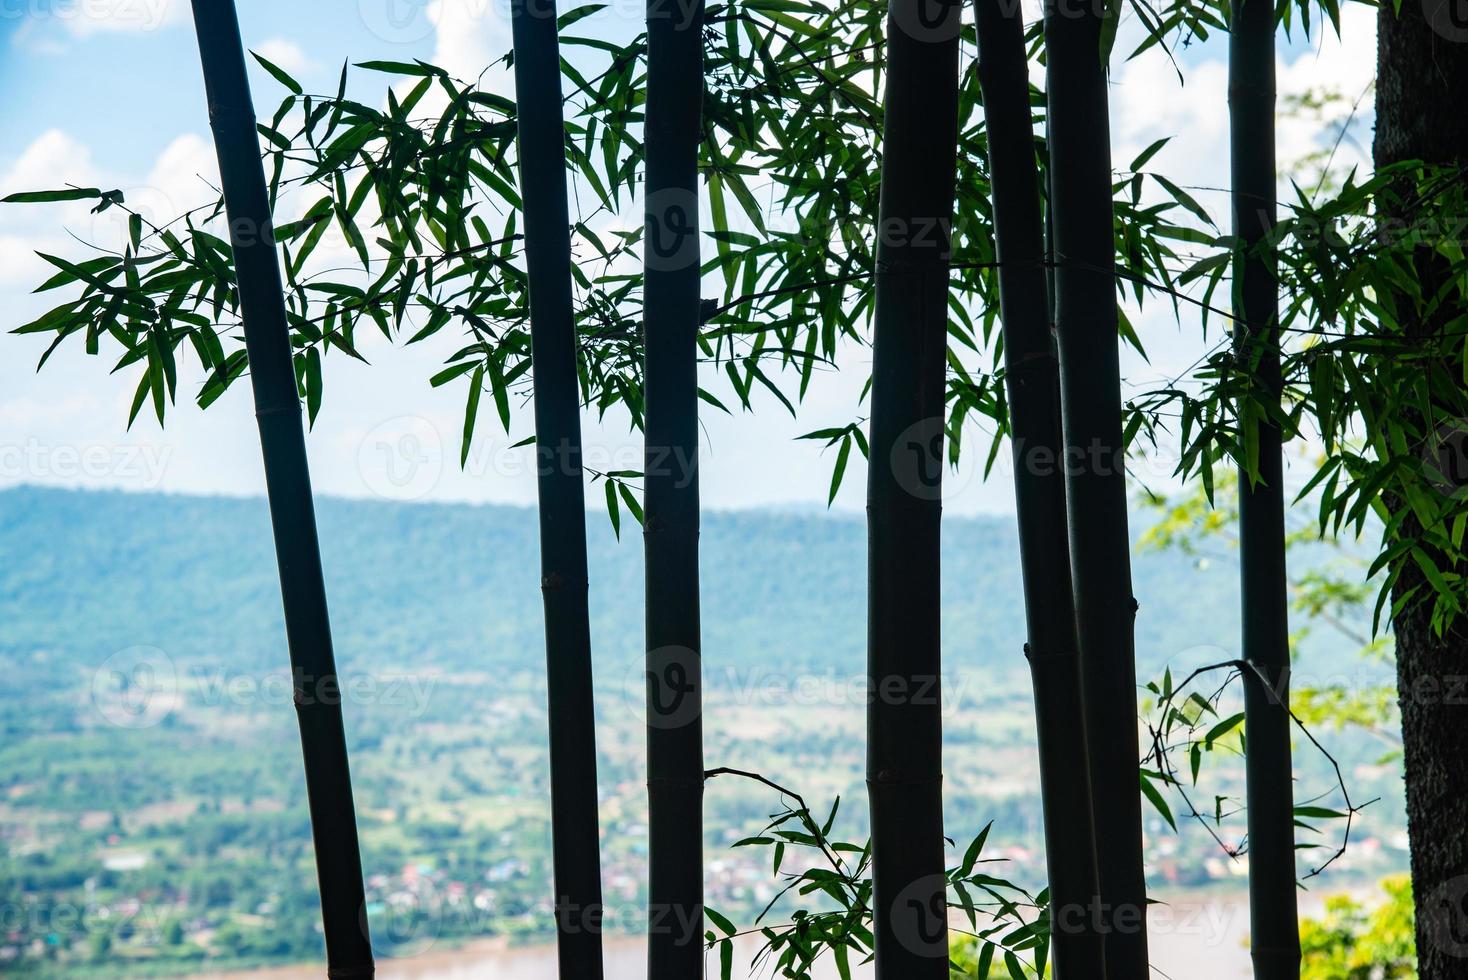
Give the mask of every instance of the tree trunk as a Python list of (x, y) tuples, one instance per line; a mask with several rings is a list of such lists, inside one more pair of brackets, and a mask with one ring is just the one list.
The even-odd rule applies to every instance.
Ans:
[(1064, 474), (1058, 464), (1063, 449), (1057, 362), (1051, 331), (1043, 220), (1032, 121), (1027, 57), (1020, 6), (1000, 0), (976, 0), (980, 78), (988, 138), (1007, 386), (1009, 395), (1021, 559), (1029, 640), (1025, 649), (1031, 667), (1039, 745), (1041, 790), (1051, 904), (1053, 971), (1057, 979), (1104, 976), (1104, 944), (1089, 912), (1099, 902), (1097, 860), (1066, 521)]
[(596, 747), (588, 600), (588, 581), (578, 367), (573, 306), (570, 227), (567, 198), (566, 154), (555, 0), (515, 0), (512, 11), (522, 201), (524, 213), (532, 346), (542, 582), (546, 636), (552, 835), (559, 970), (560, 977), (599, 980), (603, 976)]
[(1243, 424), (1255, 428), (1258, 459), (1258, 483), (1245, 470), (1240, 476), (1242, 656), (1256, 671), (1244, 673), (1251, 938), (1255, 980), (1299, 980), (1301, 957), (1296, 894), (1290, 716), (1288, 709), (1290, 667), (1281, 430), (1265, 413), (1278, 412), (1282, 391), (1278, 322), (1278, 280), (1273, 252), (1261, 252), (1276, 223), (1276, 201), (1274, 8), (1271, 0), (1248, 0), (1235, 10), (1230, 37), (1230, 100), (1233, 224), (1236, 238), (1235, 345), (1242, 370), (1252, 373), (1255, 410), (1243, 410)]
[(193, 10), (231, 240), (278, 563), (322, 909), (329, 978), (371, 977), (374, 971), (341, 706), (341, 689), (336, 670), (295, 372), (267, 190), (235, 7), (231, 0), (194, 0)]
[[(1419, 976), (1424, 980), (1460, 978), (1468, 967), (1468, 838), (1463, 828), (1468, 826), (1468, 700), (1456, 694), (1468, 669), (1468, 625), (1460, 619), (1442, 636), (1431, 628), (1431, 600), (1408, 601), (1394, 616), (1407, 810), (1416, 919)], [(1462, 93), (1468, 90), (1468, 29), (1451, 2), (1403, 3), (1398, 14), (1384, 4), (1378, 22), (1377, 126), (1373, 154), (1378, 168), (1407, 159), (1454, 167), (1468, 166), (1468, 115), (1462, 111)], [(1413, 588), (1432, 593), (1417, 565), (1407, 562), (1396, 584), (1396, 598), (1402, 600)], [(1422, 262), (1424, 295), (1431, 295), (1440, 285), (1432, 281), (1437, 263)], [(1441, 328), (1441, 323), (1405, 324), (1407, 334), (1423, 336)], [(1400, 534), (1413, 535), (1419, 529), (1409, 514)]]
[(688, 978), (702, 976), (702, 797), (703, 787), (699, 589), (699, 489), (697, 465), (697, 337), (700, 319), (697, 164), (703, 91), (701, 33), (703, 10), (702, 0), (649, 0), (646, 141), (644, 538), (646, 561), (647, 732), (649, 805), (649, 977)]
[(868, 780), (872, 826), (876, 968), (878, 980), (947, 980), (948, 964), (941, 781), (940, 534), (951, 226), (955, 192), (958, 115), (958, 53), (963, 4), (946, 0), (891, 0), (887, 25), (887, 73), (877, 245), (868, 493), (869, 567), (868, 624), (869, 649)]
[(1106, 69), (1100, 54), (1101, 22), (1100, 7), (1050, 0), (1045, 20), (1054, 230), (1056, 321), (1060, 364), (1071, 549), (1102, 899), (1097, 911), (1106, 932), (1107, 975), (1113, 980), (1146, 980), (1149, 974), (1146, 935), (1134, 642), (1135, 601), (1132, 595), (1119, 369), (1118, 328)]
[(1245, 759), (1249, 838), (1249, 944), (1256, 980), (1299, 980), (1299, 909), (1295, 899), (1295, 792), (1290, 755), (1289, 676), (1289, 590), (1284, 572), (1284, 471), (1280, 427), (1268, 418), (1280, 406), (1279, 284), (1273, 252), (1260, 252), (1276, 222), (1274, 155), (1274, 4), (1267, 0), (1235, 0), (1229, 43), (1229, 97), (1233, 174), (1233, 233), (1239, 238), (1235, 295), (1235, 347), (1241, 369), (1255, 377), (1250, 396), (1259, 408), (1242, 411), (1242, 424), (1254, 427), (1258, 452), (1258, 484), (1247, 471), (1239, 473), (1240, 595), (1243, 601), (1243, 658), (1256, 672), (1243, 674), (1243, 713), (1250, 748)]

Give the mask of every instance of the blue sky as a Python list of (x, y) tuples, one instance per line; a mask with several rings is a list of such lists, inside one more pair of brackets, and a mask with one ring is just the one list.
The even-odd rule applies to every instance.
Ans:
[[(0, 0), (0, 84), (8, 97), (0, 122), (0, 194), (70, 183), (124, 188), (130, 201), (162, 212), (201, 198), (214, 164), (188, 6), (175, 0)], [(135, 375), (108, 376), (109, 361), (63, 350), (39, 377), (33, 365), (44, 345), (35, 338), (0, 336), (0, 483), (35, 482), (195, 492), (258, 493), (263, 483), (245, 385), (204, 414), (184, 403), (163, 432), (148, 418), (123, 431)], [(466, 474), (456, 463), (463, 391), (430, 389), (426, 382), (446, 352), (441, 348), (391, 349), (379, 342), (370, 369), (339, 360), (328, 363), (326, 408), (309, 440), (317, 490), (340, 495), (531, 503), (535, 487), (524, 452), (507, 449), (529, 431), (501, 432), (481, 421), (482, 442)], [(494, 0), (252, 0), (241, 4), (245, 43), (295, 73), (309, 90), (333, 91), (342, 60), (424, 58), (471, 76), (508, 46), (505, 4)], [(753, 416), (705, 416), (704, 493), (710, 507), (824, 505), (831, 458), (795, 435), (856, 417), (860, 370), (819, 378), (797, 420), (767, 400)], [(1116, 159), (1123, 163), (1160, 135), (1177, 136), (1155, 163), (1181, 184), (1220, 187), (1227, 181), (1224, 48), (1215, 40), (1183, 51), (1186, 86), (1156, 53), (1114, 68), (1113, 125)], [(27, 291), (45, 275), (32, 250), (82, 251), (66, 231), (88, 238), (108, 233), (86, 208), (0, 207), (0, 305), (8, 328), (46, 308)], [(1347, 15), (1344, 45), (1329, 38), (1317, 50), (1298, 40), (1281, 51), (1281, 91), (1325, 87), (1357, 95), (1370, 78), (1375, 29), (1369, 12), (1358, 7)], [(1138, 386), (1186, 366), (1204, 349), (1197, 326), (1152, 313), (1140, 321), (1153, 363), (1128, 360), (1128, 377)], [(986, 483), (967, 467), (951, 479), (946, 507), (953, 513), (1008, 512), (1013, 506), (1007, 474), (999, 472)], [(638, 443), (619, 418), (601, 426), (588, 419), (588, 446), (611, 468), (637, 468)], [(1298, 156), (1322, 140), (1320, 120), (1281, 120), (1281, 155)], [(635, 31), (641, 5), (620, 0), (594, 22), (605, 32)], [(259, 70), (252, 81), (262, 116), (272, 110), (281, 89)], [(863, 473), (854, 464), (837, 507), (861, 508)], [(380, 101), (383, 78), (362, 74), (354, 94)], [(397, 479), (415, 459), (414, 480)]]

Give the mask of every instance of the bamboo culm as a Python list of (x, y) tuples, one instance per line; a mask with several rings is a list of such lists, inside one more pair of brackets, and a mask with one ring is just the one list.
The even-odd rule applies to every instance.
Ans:
[(1240, 477), (1240, 533), (1243, 658), (1252, 669), (1244, 672), (1247, 812), (1252, 960), (1256, 980), (1299, 980), (1301, 965), (1296, 882), (1289, 686), (1288, 588), (1286, 573), (1282, 438), (1279, 426), (1268, 415), (1279, 410), (1281, 389), (1276, 266), (1266, 244), (1276, 223), (1275, 82), (1274, 7), (1265, 0), (1247, 0), (1234, 8), (1230, 37), (1229, 101), (1230, 105), (1233, 225), (1238, 244), (1235, 303), (1235, 348), (1243, 370), (1252, 374), (1251, 396), (1260, 408), (1239, 414), (1257, 433), (1258, 483), (1245, 470)]
[(1003, 0), (976, 0), (980, 80), (988, 139), (1007, 388), (1009, 396), (1021, 562), (1029, 643), (1025, 646), (1033, 681), (1040, 761), (1040, 778), (1051, 905), (1052, 969), (1057, 980), (1104, 977), (1104, 944), (1093, 918), (1099, 902), (1097, 860), (1066, 521), (1064, 473), (1055, 463), (1063, 450), (1057, 358), (1051, 333), (1043, 218), (1032, 119), (1027, 57), (1020, 8)]
[(1106, 64), (1101, 54), (1102, 22), (1100, 8), (1052, 0), (1046, 8), (1045, 31), (1055, 274), (1055, 317), (1060, 365), (1071, 560), (1089, 752), (1101, 898), (1096, 911), (1105, 935), (1107, 975), (1111, 980), (1147, 980), (1148, 976), (1134, 633), (1136, 604), (1132, 593), (1122, 418)]
[(949, 975), (941, 780), (940, 540), (950, 248), (956, 174), (959, 40), (964, 6), (956, 0), (891, 0), (887, 28), (887, 67), (880, 203), (877, 234), (868, 506), (869, 543), (867, 772), (873, 847), (875, 962), (877, 980), (946, 980)]
[(373, 977), (374, 963), (368, 930), (359, 846), (341, 707), (341, 688), (335, 665), (300, 406), (266, 184), (235, 7), (232, 0), (193, 0), (193, 11), (231, 241), (280, 578), (320, 892), (329, 978)]
[(559, 976), (599, 980), (603, 976), (602, 924), (596, 746), (588, 598), (588, 576), (578, 367), (577, 363), (560, 60), (554, 0), (515, 0), (511, 8), (519, 147), (532, 346), (542, 588), (545, 618), (552, 837)]
[(701, 135), (703, 0), (648, 0), (648, 57), (645, 133), (646, 162), (644, 267), (645, 407), (644, 512), (649, 843), (649, 977), (677, 980), (703, 975), (702, 822), (703, 769), (698, 537), (699, 531), (697, 335), (700, 324), (697, 158)]

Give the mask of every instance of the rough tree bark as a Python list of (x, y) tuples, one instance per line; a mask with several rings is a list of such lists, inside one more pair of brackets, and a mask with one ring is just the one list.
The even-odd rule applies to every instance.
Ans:
[[(1411, 602), (1394, 616), (1413, 888), (1417, 911), (1419, 975), (1423, 980), (1446, 980), (1468, 975), (1468, 821), (1468, 701), (1448, 694), (1460, 688), (1468, 669), (1468, 624), (1461, 619), (1442, 636), (1431, 629), (1431, 603)], [(1378, 21), (1377, 125), (1373, 153), (1378, 167), (1405, 160), (1457, 167), (1468, 167), (1468, 116), (1461, 103), (1468, 90), (1468, 28), (1461, 1), (1430, 0), (1401, 4), (1400, 14), (1384, 3)], [(1426, 584), (1415, 564), (1407, 563), (1396, 586), (1397, 597)], [(1406, 324), (1408, 334), (1436, 331), (1440, 323)], [(1433, 291), (1431, 263), (1423, 263), (1425, 293)], [(1410, 517), (1402, 533), (1413, 534), (1415, 529)]]

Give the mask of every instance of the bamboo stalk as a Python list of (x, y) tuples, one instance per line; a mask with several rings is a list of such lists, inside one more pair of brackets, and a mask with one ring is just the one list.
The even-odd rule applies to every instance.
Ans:
[(597, 768), (588, 595), (586, 516), (567, 189), (565, 133), (555, 0), (514, 0), (511, 12), (516, 89), (521, 193), (524, 216), (532, 349), (542, 587), (545, 621), (553, 858), (559, 971), (561, 977), (598, 980), (603, 976)]
[(645, 124), (646, 196), (644, 313), (645, 377), (644, 537), (646, 568), (647, 731), (649, 815), (649, 977), (681, 980), (702, 975), (702, 807), (703, 779), (698, 537), (699, 497), (697, 442), (697, 337), (700, 320), (697, 163), (702, 103), (702, 0), (648, 0), (648, 62)]
[(1040, 776), (1051, 906), (1052, 962), (1056, 979), (1104, 977), (1104, 944), (1091, 915), (1099, 900), (1099, 881), (1066, 520), (1058, 367), (1051, 331), (1044, 230), (1031, 110), (1028, 64), (1020, 7), (1002, 0), (976, 0), (980, 79), (988, 139), (1007, 387), (1009, 395), (1021, 560), (1029, 641), (1025, 649), (1032, 673), (1040, 760)]
[(876, 975), (881, 980), (946, 980), (948, 973), (941, 779), (940, 535), (951, 226), (955, 194), (958, 115), (958, 56), (962, 3), (890, 0), (880, 206), (877, 234), (873, 363), (868, 478), (869, 588), (868, 603), (869, 673), (867, 778), (872, 822)]
[(374, 967), (366, 914), (359, 848), (341, 706), (341, 688), (336, 671), (297, 387), (266, 184), (235, 7), (232, 0), (193, 0), (193, 11), (228, 220), (281, 585), (321, 899), (329, 978), (373, 977)]
[(1245, 466), (1240, 478), (1242, 656), (1255, 670), (1245, 672), (1246, 781), (1250, 876), (1251, 954), (1257, 980), (1299, 980), (1301, 956), (1297, 906), (1290, 718), (1288, 710), (1289, 674), (1288, 595), (1286, 572), (1282, 439), (1280, 428), (1266, 413), (1278, 412), (1282, 389), (1278, 327), (1277, 275), (1274, 256), (1266, 244), (1276, 222), (1275, 83), (1274, 7), (1264, 0), (1248, 0), (1235, 8), (1231, 25), (1229, 99), (1231, 119), (1232, 207), (1239, 262), (1235, 295), (1236, 351), (1244, 370), (1252, 374), (1251, 395), (1261, 410), (1244, 412), (1243, 425), (1252, 427), (1256, 438), (1259, 480), (1253, 483)]
[(1143, 863), (1134, 638), (1136, 604), (1132, 594), (1122, 420), (1106, 66), (1101, 55), (1102, 17), (1099, 6), (1051, 0), (1046, 9), (1047, 89), (1054, 220), (1056, 326), (1060, 364), (1070, 540), (1102, 900), (1098, 908), (1106, 938), (1107, 975), (1113, 980), (1148, 980)]

